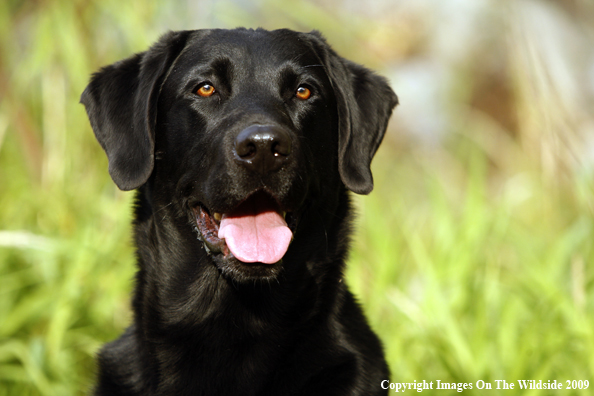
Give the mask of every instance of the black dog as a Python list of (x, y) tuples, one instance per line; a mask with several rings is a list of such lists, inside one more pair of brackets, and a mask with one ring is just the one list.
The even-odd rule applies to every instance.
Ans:
[(365, 195), (374, 188), (369, 165), (382, 139), (397, 98), (384, 79), (336, 54), (318, 33), (237, 29), (170, 32), (145, 52), (106, 67), (95, 74), (81, 97), (97, 138), (109, 158), (109, 172), (120, 190), (137, 189), (134, 231), (139, 266), (133, 303), (134, 323), (121, 338), (107, 345), (99, 354), (99, 377), (95, 395), (385, 395), (380, 383), (390, 378), (380, 342), (368, 325), (360, 309), (342, 279), (352, 217), (347, 189)]

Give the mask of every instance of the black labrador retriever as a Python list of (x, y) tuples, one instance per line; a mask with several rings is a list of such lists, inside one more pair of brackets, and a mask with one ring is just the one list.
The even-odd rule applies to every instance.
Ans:
[(137, 189), (134, 222), (138, 267), (133, 303), (134, 323), (119, 339), (105, 346), (99, 354), (99, 372), (95, 395), (385, 395), (380, 383), (390, 377), (381, 345), (342, 279), (352, 219), (348, 190), (365, 195), (374, 188), (369, 165), (380, 143), (397, 98), (385, 80), (363, 67), (339, 57), (318, 33), (237, 29), (169, 32), (147, 51), (101, 69), (93, 77), (81, 97), (97, 139), (108, 156), (110, 176), (121, 190)]

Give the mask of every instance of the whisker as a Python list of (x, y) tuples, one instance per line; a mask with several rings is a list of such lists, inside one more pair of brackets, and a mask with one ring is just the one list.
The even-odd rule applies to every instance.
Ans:
[(307, 65), (300, 68), (304, 69), (302, 68), (318, 67), (324, 67), (324, 65), (320, 64), (314, 64), (312, 65)]

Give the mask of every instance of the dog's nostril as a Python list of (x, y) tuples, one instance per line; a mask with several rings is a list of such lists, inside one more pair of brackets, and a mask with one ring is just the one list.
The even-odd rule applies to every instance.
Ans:
[(288, 156), (290, 153), (290, 145), (286, 144), (286, 142), (274, 142), (272, 146), (272, 152), (274, 156)]
[(257, 152), (256, 145), (250, 142), (246, 144), (236, 144), (236, 151), (237, 155), (243, 159), (249, 159), (255, 156), (256, 152)]
[(234, 149), (237, 161), (249, 170), (264, 174), (278, 170), (283, 164), (291, 152), (291, 139), (289, 134), (283, 129), (275, 126), (263, 125), (253, 125), (240, 132), (234, 143)]

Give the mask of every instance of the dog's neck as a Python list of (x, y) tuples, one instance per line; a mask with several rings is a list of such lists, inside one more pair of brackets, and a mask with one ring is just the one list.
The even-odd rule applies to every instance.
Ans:
[[(172, 207), (156, 207), (141, 188), (137, 195), (135, 214), (136, 243), (145, 244), (137, 250), (138, 268), (133, 306), (135, 324), (130, 329), (134, 334), (137, 342), (145, 345), (139, 351), (149, 351), (142, 363), (160, 372), (163, 378), (173, 378), (188, 367), (179, 366), (180, 362), (194, 361), (201, 367), (212, 367), (212, 373), (200, 373), (216, 381), (216, 373), (224, 370), (238, 377), (265, 378), (277, 368), (275, 364), (288, 354), (297, 353), (295, 348), (302, 341), (302, 334), (327, 331), (331, 318), (337, 318), (346, 289), (342, 280), (343, 261), (349, 236), (336, 231), (348, 229), (343, 222), (349, 222), (349, 199), (345, 190), (337, 209), (345, 212), (333, 218), (342, 219), (340, 224), (331, 224), (307, 235), (296, 236), (294, 243), (306, 245), (321, 239), (324, 243), (310, 262), (286, 258), (281, 276), (272, 282), (238, 284), (224, 277), (214, 264), (210, 255), (197, 242), (190, 224), (184, 224), (184, 219), (172, 215), (176, 210)], [(303, 219), (307, 228), (312, 230), (312, 223), (319, 222), (319, 217), (313, 214)], [(265, 364), (256, 367), (252, 365), (252, 356), (266, 356)], [(169, 390), (174, 393), (185, 385), (172, 381)], [(336, 235), (335, 240), (327, 240), (325, 235)]]

